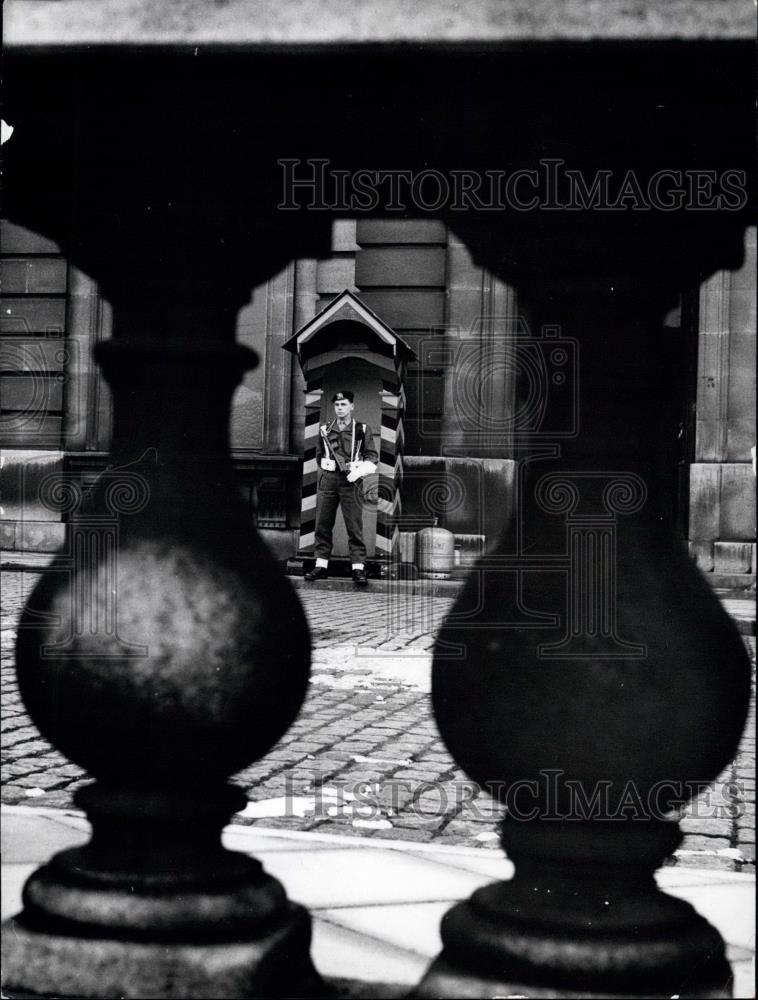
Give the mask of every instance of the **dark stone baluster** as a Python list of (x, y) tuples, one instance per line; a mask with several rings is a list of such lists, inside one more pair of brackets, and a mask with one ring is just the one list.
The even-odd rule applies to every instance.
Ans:
[[(75, 796), (93, 824), (92, 840), (84, 847), (62, 852), (30, 877), (24, 891), (24, 911), (5, 928), (3, 965), (6, 993), (82, 997), (227, 997), (321, 995), (323, 986), (309, 959), (310, 917), (253, 858), (221, 848), (220, 831), (229, 817), (246, 803), (244, 794), (224, 779), (268, 751), (296, 717), (307, 688), (310, 656), (309, 631), (298, 600), (251, 525), (247, 509), (237, 495), (227, 451), (227, 429), (231, 392), (256, 355), (231, 343), (203, 338), (201, 326), (211, 321), (211, 332), (229, 335), (229, 310), (214, 323), (201, 307), (186, 339), (131, 337), (129, 331), (149, 324), (152, 313), (132, 307), (128, 320), (116, 326), (116, 339), (100, 345), (97, 354), (115, 396), (113, 459), (117, 471), (102, 481), (101, 507), (120, 488), (129, 495), (139, 478), (143, 495), (130, 506), (124, 495), (115, 552), (89, 545), (73, 569), (44, 576), (30, 600), (30, 607), (59, 615), (59, 625), (20, 629), (17, 656), (19, 684), (27, 708), (44, 737), (97, 779)], [(183, 323), (193, 315), (189, 307), (179, 312)]]
[[(645, 284), (645, 297), (596, 286), (574, 296), (529, 293), (538, 320), (562, 323), (563, 336), (579, 342), (579, 434), (563, 441), (561, 458), (528, 462), (524, 508), (519, 513), (528, 554), (566, 554), (585, 575), (543, 570), (525, 574), (527, 604), (536, 610), (561, 613), (560, 628), (468, 628), (453, 621), (442, 628), (438, 641), (467, 647), (465, 669), (442, 657), (434, 661), (433, 706), (444, 741), (462, 768), (508, 806), (501, 841), (516, 870), (512, 881), (485, 887), (447, 913), (442, 923), (443, 949), (417, 990), (423, 997), (548, 996), (729, 996), (730, 972), (720, 935), (691, 906), (656, 889), (654, 871), (681, 841), (678, 823), (667, 818), (733, 757), (744, 722), (749, 694), (749, 664), (737, 631), (671, 531), (665, 440), (674, 438), (675, 425), (668, 427), (671, 379), (659, 322), (665, 298)], [(482, 621), (514, 622), (513, 598), (502, 574), (487, 571), (486, 557), (477, 571), (483, 584)], [(603, 560), (586, 558), (591, 533), (606, 548)], [(608, 531), (609, 503), (617, 510), (614, 553)], [(465, 591), (460, 606), (471, 605)]]

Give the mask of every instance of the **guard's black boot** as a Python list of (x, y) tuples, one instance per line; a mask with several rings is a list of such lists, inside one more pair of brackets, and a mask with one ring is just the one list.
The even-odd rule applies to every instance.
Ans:
[(326, 568), (320, 567), (316, 567), (304, 575), (305, 581), (313, 581), (328, 579), (328, 572)]
[(366, 586), (368, 582), (367, 576), (364, 569), (357, 569), (352, 571), (352, 575), (355, 586)]

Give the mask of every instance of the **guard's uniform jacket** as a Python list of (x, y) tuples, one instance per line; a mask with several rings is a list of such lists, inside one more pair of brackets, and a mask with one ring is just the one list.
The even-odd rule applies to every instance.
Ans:
[(329, 423), (320, 425), (317, 449), (318, 481), (318, 497), (315, 533), (315, 557), (328, 560), (332, 549), (332, 534), (338, 506), (341, 506), (348, 536), (349, 555), (353, 564), (363, 563), (367, 554), (363, 539), (362, 506), (360, 502), (360, 483), (348, 482), (349, 463), (356, 461), (378, 462), (378, 454), (371, 429), (365, 424), (353, 420), (341, 431), (335, 419)]
[(322, 458), (336, 460), (338, 468), (344, 463), (344, 471), (347, 472), (347, 463), (357, 460), (369, 461), (375, 464), (378, 462), (378, 453), (374, 444), (374, 436), (368, 425), (353, 420), (343, 430), (339, 430), (336, 419), (327, 424), (321, 424), (317, 449), (318, 468), (322, 468)]

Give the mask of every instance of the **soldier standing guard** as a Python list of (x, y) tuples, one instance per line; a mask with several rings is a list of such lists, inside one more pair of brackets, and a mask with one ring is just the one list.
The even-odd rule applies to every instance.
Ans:
[(332, 549), (332, 535), (338, 506), (341, 506), (347, 530), (353, 580), (356, 585), (364, 586), (368, 583), (364, 563), (366, 552), (363, 536), (363, 511), (356, 482), (364, 476), (376, 471), (378, 456), (371, 430), (366, 424), (357, 424), (354, 418), (354, 393), (348, 389), (334, 393), (332, 400), (335, 416), (331, 424), (321, 424), (317, 452), (319, 466), (317, 490), (317, 511), (315, 531), (315, 549), (316, 561), (314, 569), (304, 576), (310, 582), (328, 577), (328, 564)]

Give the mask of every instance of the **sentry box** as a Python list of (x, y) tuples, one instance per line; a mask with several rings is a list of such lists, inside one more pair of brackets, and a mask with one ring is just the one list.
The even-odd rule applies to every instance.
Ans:
[[(380, 573), (390, 560), (398, 542), (398, 518), (401, 512), (404, 388), (407, 364), (416, 357), (411, 347), (355, 295), (346, 289), (283, 345), (284, 349), (296, 354), (305, 378), (304, 444), (300, 534), (297, 558), (302, 563), (313, 557), (317, 498), (317, 472), (316, 449), (320, 425), (334, 418), (330, 401), (334, 393), (345, 387), (351, 388), (355, 396), (355, 419), (368, 425), (374, 433), (380, 452), (377, 473), (359, 481), (364, 499), (364, 536), (368, 559), (380, 563)], [(348, 560), (347, 534), (340, 510), (335, 524), (332, 563), (336, 569), (340, 559)]]

